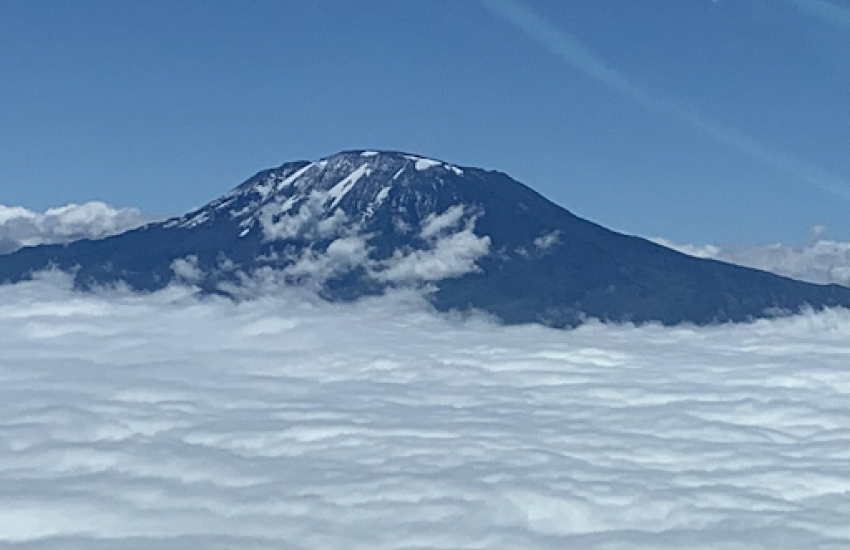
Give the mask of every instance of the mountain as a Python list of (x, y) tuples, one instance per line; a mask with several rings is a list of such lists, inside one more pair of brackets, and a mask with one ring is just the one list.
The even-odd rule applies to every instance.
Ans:
[(814, 307), (850, 306), (850, 288), (803, 283), (761, 271), (687, 256), (640, 238), (616, 233), (576, 216), (503, 173), (454, 165), (404, 153), (348, 150), (314, 162), (298, 161), (260, 172), (224, 196), (184, 216), (152, 224), (105, 239), (26, 248), (0, 258), (0, 280), (14, 283), (50, 266), (73, 271), (79, 287), (122, 281), (139, 290), (156, 290), (175, 280), (189, 281), (208, 292), (226, 292), (247, 277), (274, 276), (295, 284), (312, 286), (329, 300), (347, 300), (380, 293), (393, 286), (428, 286), (433, 304), (440, 310), (483, 309), (510, 323), (540, 322), (554, 326), (573, 326), (588, 318), (617, 321), (703, 324), (747, 320)]

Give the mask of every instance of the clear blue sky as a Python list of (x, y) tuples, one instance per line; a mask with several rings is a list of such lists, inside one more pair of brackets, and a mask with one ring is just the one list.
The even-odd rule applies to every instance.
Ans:
[(748, 243), (803, 240), (812, 225), (825, 224), (833, 238), (850, 239), (850, 2), (814, 0), (525, 0), (521, 3), (471, 0), (124, 0), (6, 0), (0, 3), (0, 204), (40, 208), (95, 199), (159, 214), (176, 214), (215, 198), (262, 168), (297, 159), (322, 157), (342, 149), (379, 148), (409, 151), (458, 163), (503, 170), (578, 214), (620, 230), (684, 242)]

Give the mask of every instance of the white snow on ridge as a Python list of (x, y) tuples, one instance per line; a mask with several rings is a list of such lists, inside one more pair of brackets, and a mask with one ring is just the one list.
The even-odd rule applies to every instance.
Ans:
[(438, 166), (444, 169), (452, 172), (459, 176), (464, 174), (463, 170), (453, 165), (432, 159), (410, 155), (404, 155), (404, 158), (414, 162), (414, 168), (418, 171), (424, 171)]
[(379, 191), (372, 202), (368, 206), (365, 215), (367, 218), (373, 216), (377, 210), (385, 201), (389, 195), (392, 187), (386, 186)]
[[(148, 295), (108, 292), (74, 295), (63, 280), (46, 279), (0, 289), (0, 469), (0, 547), (57, 550), (69, 548), (182, 550), (186, 548), (303, 549), (445, 548), (636, 550), (832, 550), (850, 547), (850, 473), (846, 442), (850, 427), (850, 371), (845, 367), (850, 312), (837, 311), (737, 326), (668, 328), (591, 325), (565, 332), (536, 327), (500, 327), (476, 318), (465, 322), (434, 316), (409, 294), (331, 306), (282, 288), (255, 301), (194, 300), (189, 289), (175, 287)], [(357, 241), (340, 240), (340, 261), (362, 252)]]
[(202, 211), (190, 217), (179, 224), (179, 227), (186, 228), (193, 228), (198, 226), (210, 220), (210, 213), (206, 211)]
[(440, 161), (435, 160), (411, 155), (405, 155), (404, 158), (414, 162), (414, 166), (417, 171), (424, 171), (434, 167), (442, 165)]
[(379, 153), (375, 151), (363, 151), (360, 156), (363, 157), (373, 157), (378, 155)]
[(283, 180), (277, 185), (276, 190), (279, 191), (291, 185), (299, 179), (308, 171), (316, 165), (316, 163), (310, 163), (290, 175)]
[(213, 202), (212, 205), (214, 210), (224, 210), (231, 206), (232, 202), (236, 201), (237, 196), (229, 193), (229, 194), (224, 196), (223, 198)]
[[(273, 195), (294, 184), (317, 164), (309, 163), (286, 177), (278, 181), (274, 175), (269, 176), (261, 182), (255, 184), (241, 193), (254, 193), (259, 195), (259, 199), (254, 199), (243, 207), (229, 212), (230, 218), (239, 218), (252, 213)], [(210, 220), (210, 214), (205, 210), (188, 217), (184, 217), (167, 223), (164, 227), (172, 227), (177, 226), (185, 228), (194, 228)], [(223, 210), (236, 200), (236, 194), (231, 192), (218, 202), (214, 204), (214, 210)], [(240, 227), (244, 228), (252, 224), (256, 221), (253, 216), (240, 221)], [(288, 203), (278, 207), (281, 213), (289, 210), (292, 206), (292, 197)], [(239, 236), (245, 236), (248, 231), (242, 231)]]
[(438, 166), (442, 164), (441, 162), (428, 159), (418, 159), (415, 164), (415, 169), (418, 171), (422, 171)]
[(327, 197), (332, 200), (330, 207), (331, 209), (335, 208), (342, 199), (356, 184), (361, 178), (371, 173), (368, 163), (365, 163), (358, 168), (337, 184), (327, 192)]
[(294, 194), (288, 198), (279, 205), (274, 207), (274, 213), (278, 215), (284, 214), (290, 212), (295, 205), (306, 198), (302, 195), (298, 194)]
[(252, 186), (251, 190), (260, 196), (260, 201), (266, 200), (276, 187), (275, 180), (274, 176), (269, 176), (263, 181)]
[(427, 159), (420, 159), (416, 161), (416, 169), (420, 172), (436, 166), (440, 166), (442, 163), (435, 160)]

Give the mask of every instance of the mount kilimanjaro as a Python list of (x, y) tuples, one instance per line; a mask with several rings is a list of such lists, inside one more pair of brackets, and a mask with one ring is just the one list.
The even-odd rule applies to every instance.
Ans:
[(576, 216), (503, 173), (459, 166), (404, 153), (348, 150), (314, 162), (300, 161), (261, 171), (219, 199), (181, 217), (154, 223), (109, 238), (27, 248), (0, 257), (0, 281), (17, 282), (42, 269), (55, 268), (71, 271), (79, 288), (122, 282), (137, 290), (156, 290), (178, 280), (191, 282), (206, 292), (224, 292), (248, 278), (270, 273), (292, 284), (312, 286), (328, 300), (351, 300), (401, 286), (424, 286), (434, 306), (441, 310), (484, 310), (509, 323), (538, 322), (557, 327), (574, 326), (591, 317), (607, 321), (678, 323), (738, 322), (811, 308), (850, 306), (850, 289), (836, 285), (815, 285), (717, 261), (687, 256), (640, 238), (614, 232)]

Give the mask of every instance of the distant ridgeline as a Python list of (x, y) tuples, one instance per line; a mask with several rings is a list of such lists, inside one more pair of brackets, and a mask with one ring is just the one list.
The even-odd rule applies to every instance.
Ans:
[(609, 321), (707, 324), (715, 322), (740, 321), (815, 308), (850, 305), (850, 288), (799, 282), (773, 274), (706, 259), (690, 257), (637, 237), (616, 233), (574, 215), (503, 173), (459, 166), (398, 152), (353, 151), (340, 153), (314, 162), (293, 162), (260, 172), (219, 199), (186, 215), (99, 240), (27, 248), (0, 257), (0, 281), (17, 282), (51, 266), (71, 271), (80, 288), (121, 281), (139, 290), (155, 290), (175, 281), (192, 282), (205, 292), (224, 292), (247, 278), (269, 273), (293, 284), (313, 286), (328, 300), (349, 300), (402, 286), (427, 287), (432, 304), (440, 310), (483, 310), (509, 323), (538, 322), (557, 327), (574, 326), (591, 317)]

